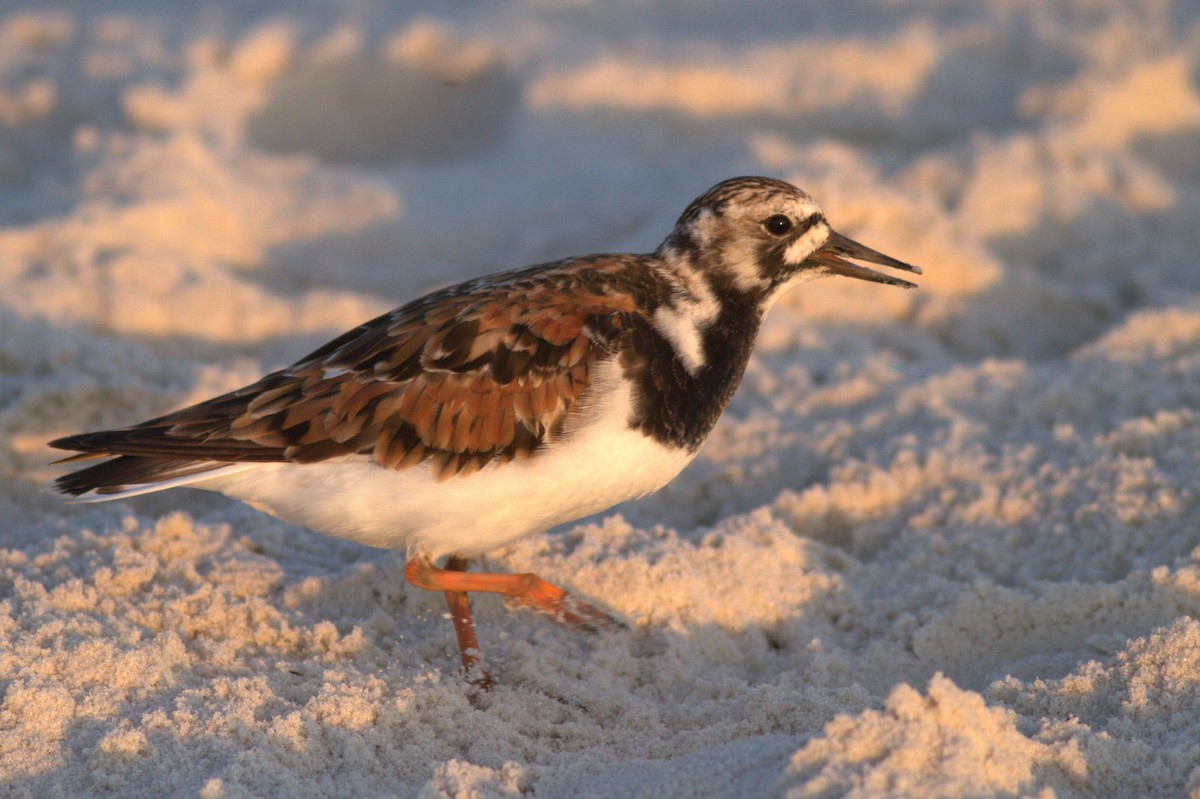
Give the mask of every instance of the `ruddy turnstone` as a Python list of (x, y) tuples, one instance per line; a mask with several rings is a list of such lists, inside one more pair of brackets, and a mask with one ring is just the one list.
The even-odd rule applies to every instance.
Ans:
[(565, 624), (592, 629), (617, 625), (612, 617), (531, 574), (468, 573), (467, 560), (530, 534), (657, 491), (693, 460), (739, 383), (765, 313), (783, 292), (811, 278), (838, 275), (909, 288), (915, 285), (846, 260), (852, 259), (919, 274), (920, 270), (833, 232), (816, 200), (788, 183), (761, 177), (741, 177), (721, 182), (690, 204), (660, 247), (650, 254), (605, 254), (575, 257), (475, 279), (428, 294), (340, 336), (290, 366), (241, 389), (131, 427), (62, 437), (49, 445), (81, 453), (64, 460), (107, 459), (57, 479), (52, 490), (80, 501), (100, 501), (183, 486), (217, 491), (293, 523), (372, 546), (407, 550), (406, 579), (424, 589), (445, 592), (468, 678), (487, 686), (466, 594), (495, 592)]

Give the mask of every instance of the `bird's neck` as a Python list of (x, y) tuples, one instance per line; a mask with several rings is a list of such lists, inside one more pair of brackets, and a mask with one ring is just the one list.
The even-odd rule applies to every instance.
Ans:
[(647, 361), (646, 371), (639, 376), (640, 410), (636, 425), (649, 435), (666, 444), (697, 450), (731, 399), (743, 375), (762, 320), (762, 300), (713, 284), (706, 273), (685, 262), (664, 260), (675, 288), (671, 302), (658, 308), (640, 346)]

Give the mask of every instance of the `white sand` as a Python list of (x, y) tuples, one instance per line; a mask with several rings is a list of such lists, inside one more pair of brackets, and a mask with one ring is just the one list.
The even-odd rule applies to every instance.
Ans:
[[(1200, 382), (1200, 8), (1176, 2), (719, 3), (433, 4), (419, 17), (384, 3), (205, 6), (73, 1), (0, 12), (0, 658), (0, 795), (193, 797), (1200, 796)], [(573, 253), (653, 248), (688, 201), (717, 180), (744, 172), (782, 176), (815, 193), (841, 231), (927, 269), (918, 292), (832, 281), (806, 285), (772, 312), (742, 388), (696, 464), (659, 495), (493, 554), (490, 568), (535, 571), (630, 619), (632, 633), (582, 637), (482, 596), (475, 601), (483, 647), (502, 685), (472, 704), (441, 599), (404, 584), (401, 555), (322, 538), (203, 492), (177, 491), (109, 505), (68, 506), (37, 491), (56, 471), (44, 441), (69, 432), (136, 421), (247, 382), (370, 316), (438, 284)]]

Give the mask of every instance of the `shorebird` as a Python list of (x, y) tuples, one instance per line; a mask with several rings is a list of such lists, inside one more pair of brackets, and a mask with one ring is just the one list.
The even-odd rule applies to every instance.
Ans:
[(619, 626), (615, 618), (532, 574), (468, 573), (468, 560), (533, 533), (656, 491), (676, 476), (697, 454), (740, 382), (764, 316), (782, 293), (813, 278), (837, 275), (908, 288), (914, 283), (856, 264), (855, 260), (919, 275), (921, 270), (835, 233), (815, 199), (788, 183), (759, 176), (724, 180), (691, 203), (653, 253), (579, 256), (482, 277), (436, 291), (350, 330), (291, 365), (241, 389), (130, 427), (61, 437), (49, 446), (79, 452), (64, 461), (105, 460), (58, 478), (51, 490), (79, 501), (111, 500), (181, 486), (217, 491), (290, 522), (372, 546), (407, 550), (405, 577), (415, 586), (445, 593), (468, 679), (486, 688), (493, 680), (483, 666), (467, 594), (494, 592), (567, 625), (589, 629)]

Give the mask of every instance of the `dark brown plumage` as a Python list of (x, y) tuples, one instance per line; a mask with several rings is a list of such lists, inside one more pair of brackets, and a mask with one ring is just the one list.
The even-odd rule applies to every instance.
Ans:
[[(239, 390), (128, 428), (64, 437), (49, 443), (54, 447), (126, 458), (111, 474), (114, 486), (138, 471), (128, 458), (182, 459), (209, 463), (209, 469), (226, 463), (284, 461), (310, 463), (344, 455), (367, 454), (383, 468), (403, 469), (429, 459), (439, 479), (468, 474), (488, 463), (522, 459), (561, 434), (580, 403), (597, 360), (613, 355), (615, 343), (637, 317), (648, 321), (663, 290), (627, 256), (594, 256), (497, 275), (434, 293), (357, 328), (292, 365)], [(101, 464), (65, 477), (60, 487), (69, 492), (99, 477), (109, 465)]]

